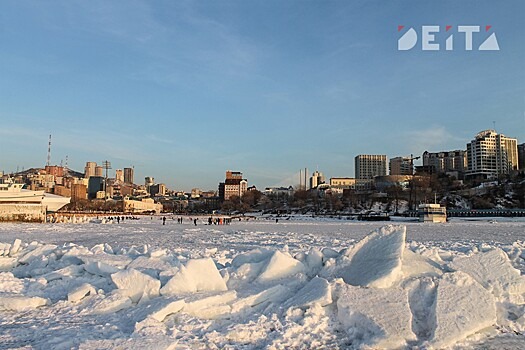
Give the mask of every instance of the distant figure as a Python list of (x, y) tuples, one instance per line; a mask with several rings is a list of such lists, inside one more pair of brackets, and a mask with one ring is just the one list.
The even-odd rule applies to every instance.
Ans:
[(165, 225), (166, 219), (165, 215), (164, 217), (163, 215), (162, 222), (163, 220), (163, 225)]
[(121, 217), (117, 216), (117, 221), (118, 225), (120, 222), (120, 218)]
[(197, 219), (194, 219), (193, 221), (195, 226), (197, 226)]
[(278, 223), (278, 219), (276, 218), (275, 222)]
[(208, 221), (208, 225), (212, 225), (212, 217), (209, 217)]

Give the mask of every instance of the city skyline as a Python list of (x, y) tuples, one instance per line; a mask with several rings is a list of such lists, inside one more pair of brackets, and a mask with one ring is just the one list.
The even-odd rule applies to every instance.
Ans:
[[(3, 127), (0, 131), (0, 169), (8, 172), (24, 167), (42, 167), (46, 164), (48, 134), (52, 134), (51, 165), (58, 165), (67, 159), (69, 167), (81, 172), (86, 162), (110, 160), (114, 169), (134, 166), (136, 183), (149, 176), (173, 189), (215, 189), (227, 169), (243, 171), (250, 183), (262, 188), (283, 183), (307, 166), (311, 174), (317, 168), (330, 177), (355, 175), (354, 157), (359, 154), (385, 154), (389, 158), (465, 148), (480, 130), (493, 129), (521, 143), (525, 142), (525, 30), (521, 16), (525, 9), (523, 1), (509, 1), (502, 6), (490, 1), (444, 1), (437, 3), (413, 1), (285, 2), (168, 2), (78, 2), (60, 1), (44, 3), (30, 1), (2, 3), (0, 38), (2, 42), (0, 96)], [(500, 51), (484, 52), (464, 50), (425, 52), (418, 48), (405, 52), (397, 51), (398, 26), (447, 25), (491, 25), (498, 39)], [(462, 48), (462, 36), (455, 35), (455, 46)], [(474, 36), (475, 45), (483, 40)]]

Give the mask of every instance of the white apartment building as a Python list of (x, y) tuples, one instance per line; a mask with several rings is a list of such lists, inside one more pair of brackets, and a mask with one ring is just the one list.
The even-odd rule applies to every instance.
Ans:
[(468, 169), (466, 175), (469, 177), (492, 178), (509, 173), (513, 170), (518, 170), (518, 160), (517, 139), (507, 137), (502, 134), (498, 134), (495, 130), (486, 130), (478, 133), (472, 141), (467, 144), (467, 157)]

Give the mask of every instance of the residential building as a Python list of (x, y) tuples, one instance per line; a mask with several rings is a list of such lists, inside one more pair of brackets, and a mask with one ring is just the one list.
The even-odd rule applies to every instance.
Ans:
[(390, 175), (413, 175), (413, 163), (412, 158), (408, 157), (396, 157), (390, 159), (389, 164), (390, 171)]
[(165, 196), (166, 194), (166, 188), (165, 184), (161, 184), (163, 183), (159, 184), (151, 185), (147, 188), (149, 188), (149, 192), (150, 196)]
[(518, 169), (521, 170), (525, 170), (525, 143), (524, 143), (517, 146), (518, 150)]
[(467, 161), (468, 169), (466, 175), (472, 178), (480, 178), (487, 179), (494, 178), (500, 175), (508, 174), (513, 170), (518, 170), (518, 158), (517, 139), (507, 137), (492, 130), (486, 130), (477, 134), (473, 140), (467, 144)]
[(355, 189), (356, 187), (356, 179), (354, 178), (340, 177), (333, 177), (335, 178), (330, 178), (330, 186), (333, 187), (348, 189)]
[(153, 186), (155, 182), (153, 177), (145, 177), (145, 186), (147, 190), (150, 186)]
[(266, 187), (263, 193), (266, 195), (280, 197), (286, 197), (291, 196), (294, 194), (294, 190), (293, 186), (289, 186), (289, 187)]
[(129, 184), (133, 184), (134, 182), (134, 168), (124, 168), (124, 183)]
[(63, 177), (64, 175), (64, 167), (60, 166), (54, 166), (46, 165), (45, 168), (46, 174), (55, 176), (56, 177)]
[(104, 176), (104, 172), (103, 169), (105, 169), (101, 166), (97, 165), (95, 168), (95, 176), (97, 176), (98, 178), (98, 176), (102, 177)]
[(149, 198), (145, 198), (140, 201), (127, 199), (123, 199), (123, 211), (126, 213), (136, 213), (151, 212), (155, 212), (156, 214), (160, 214), (162, 210), (163, 206), (159, 203), (155, 203), (153, 199)]
[(84, 200), (87, 199), (87, 186), (83, 184), (72, 184), (71, 187), (71, 197), (72, 201), (80, 200)]
[(455, 150), (453, 151), (445, 151), (432, 153), (432, 152), (425, 151), (423, 154), (423, 166), (427, 166), (432, 167), (431, 173), (435, 173), (439, 174), (446, 173), (456, 172), (459, 174), (464, 174), (467, 169), (467, 152), (463, 150)]
[(122, 169), (116, 169), (115, 174), (115, 180), (118, 182), (123, 183), (124, 181), (124, 174)]
[(224, 182), (219, 183), (219, 197), (223, 200), (229, 200), (233, 196), (237, 196), (241, 197), (247, 190), (248, 185), (248, 181), (243, 178), (242, 172), (238, 172), (226, 171), (226, 178)]
[(310, 178), (310, 189), (314, 189), (317, 188), (320, 184), (324, 184), (325, 183), (325, 179), (324, 175), (320, 172), (319, 171), (315, 171)]
[(95, 170), (97, 166), (97, 163), (95, 162), (86, 162), (85, 170), (84, 175), (85, 178), (88, 178), (92, 176), (95, 176)]
[(383, 176), (387, 175), (387, 159), (386, 155), (359, 155), (355, 157), (355, 167), (356, 179), (372, 179), (376, 176)]
[(97, 198), (97, 193), (102, 191), (103, 193), (104, 189), (104, 178), (99, 176), (90, 176), (89, 180), (88, 189), (88, 198), (91, 199)]

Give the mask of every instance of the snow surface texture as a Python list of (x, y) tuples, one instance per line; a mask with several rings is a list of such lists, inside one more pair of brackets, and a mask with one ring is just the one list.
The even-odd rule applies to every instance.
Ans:
[[(524, 271), (525, 243), (509, 240), (525, 232), (525, 222), (492, 223), (482, 222), (435, 225), (419, 224), (387, 225), (305, 220), (282, 224), (244, 222), (227, 226), (190, 225), (191, 221), (180, 225), (168, 222), (164, 227), (157, 217), (116, 225), (88, 223), (43, 225), (9, 224), (0, 226), (0, 291), (0, 349), (107, 349), (270, 348), (274, 349), (305, 348), (355, 349), (468, 348), (525, 348), (525, 280), (520, 271)], [(476, 240), (488, 227), (496, 231), (493, 238), (506, 237), (499, 242)], [(412, 228), (422, 240), (406, 242)], [(464, 241), (456, 239), (460, 232)]]

